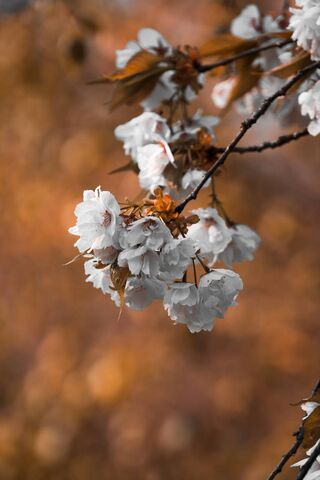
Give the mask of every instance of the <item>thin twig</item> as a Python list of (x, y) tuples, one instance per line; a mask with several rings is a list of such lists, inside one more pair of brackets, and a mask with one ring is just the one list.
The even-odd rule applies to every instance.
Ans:
[(281, 41), (260, 46), (252, 48), (235, 55), (208, 65), (200, 65), (197, 70), (201, 73), (207, 72), (219, 67), (224, 66), (251, 55), (267, 50), (274, 48), (280, 48), (289, 44), (292, 43), (292, 39), (286, 39)]
[(310, 73), (320, 66), (320, 60), (309, 65), (301, 70), (271, 96), (265, 99), (259, 109), (252, 114), (249, 118), (242, 123), (240, 130), (231, 142), (226, 148), (219, 158), (209, 170), (198, 185), (176, 208), (177, 213), (181, 213), (187, 204), (192, 200), (196, 199), (199, 192), (211, 176), (222, 166), (229, 155), (238, 144), (246, 133), (269, 108), (274, 101), (278, 98), (285, 95), (290, 89), (293, 86), (299, 81), (303, 79), (306, 75)]
[[(302, 130), (291, 134), (280, 136), (277, 140), (273, 141), (267, 141), (259, 145), (255, 145), (242, 147), (235, 147), (232, 152), (241, 154), (255, 152), (261, 152), (267, 149), (274, 149), (299, 139), (302, 137), (309, 135), (308, 129), (306, 128)], [(215, 153), (223, 153), (227, 147), (214, 147), (213, 149)]]
[(312, 466), (315, 461), (320, 454), (320, 441), (317, 446), (315, 448), (305, 464), (302, 466), (300, 471), (296, 478), (296, 480), (303, 480)]
[(283, 455), (279, 463), (278, 464), (271, 473), (267, 479), (268, 480), (273, 480), (277, 475), (281, 473), (283, 468), (289, 460), (292, 457), (296, 454), (303, 441), (303, 428), (302, 425), (296, 435), (296, 441), (292, 447)]

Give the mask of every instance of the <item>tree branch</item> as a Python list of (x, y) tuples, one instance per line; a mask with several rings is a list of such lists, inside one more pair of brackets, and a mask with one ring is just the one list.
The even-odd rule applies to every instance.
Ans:
[(242, 58), (267, 50), (274, 48), (280, 48), (288, 44), (292, 43), (292, 38), (286, 39), (278, 42), (252, 48), (235, 55), (208, 65), (200, 65), (198, 68), (199, 73), (204, 73), (219, 67), (227, 65)]
[(320, 454), (320, 441), (308, 459), (306, 463), (302, 466), (300, 471), (296, 478), (296, 480), (303, 480), (312, 466), (315, 461)]
[(303, 439), (303, 427), (302, 424), (299, 430), (295, 435), (296, 435), (296, 441), (292, 447), (283, 455), (280, 461), (268, 477), (267, 480), (273, 480), (277, 475), (281, 473), (283, 468), (290, 459), (292, 457), (295, 455), (302, 443)]
[[(300, 426), (298, 431), (293, 435), (296, 436), (296, 441), (293, 445), (282, 457), (280, 461), (268, 477), (267, 480), (273, 480), (277, 475), (281, 473), (283, 468), (290, 459), (290, 458), (294, 456), (303, 442), (304, 434), (304, 418), (303, 418)], [(318, 380), (316, 384), (311, 393), (311, 398), (319, 390), (320, 386), (320, 380)], [(297, 480), (302, 480), (297, 477)], [(310, 467), (306, 470), (308, 471)], [(305, 474), (304, 475), (302, 478), (304, 478)]]
[[(242, 147), (235, 147), (232, 151), (233, 153), (237, 153), (241, 154), (253, 152), (261, 152), (267, 149), (274, 149), (291, 142), (299, 139), (302, 137), (309, 135), (308, 129), (307, 128), (291, 134), (281, 136), (275, 141), (267, 141), (259, 145), (255, 145)], [(212, 147), (216, 153), (222, 153), (225, 151), (226, 147)]]
[(226, 148), (219, 158), (209, 170), (198, 185), (176, 208), (177, 213), (181, 213), (187, 204), (192, 200), (196, 199), (199, 192), (207, 181), (224, 163), (230, 154), (246, 133), (269, 108), (274, 101), (278, 98), (285, 95), (290, 89), (293, 86), (299, 81), (303, 79), (306, 75), (312, 72), (320, 66), (320, 60), (309, 65), (301, 70), (272, 95), (264, 100), (259, 109), (250, 116), (247, 120), (243, 121), (240, 130), (231, 142)]

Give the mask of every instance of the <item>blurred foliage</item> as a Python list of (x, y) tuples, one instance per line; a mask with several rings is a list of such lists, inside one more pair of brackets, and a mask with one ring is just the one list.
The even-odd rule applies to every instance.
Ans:
[[(319, 233), (316, 229), (318, 217), (319, 149), (315, 139), (303, 139), (278, 151), (244, 157), (232, 156), (218, 182), (218, 190), (233, 218), (256, 228), (264, 241), (255, 261), (240, 267), (246, 288), (224, 321), (218, 321), (214, 333), (189, 334), (184, 327), (175, 327), (157, 306), (139, 314), (126, 310), (117, 323), (117, 311), (107, 298), (84, 282), (81, 260), (66, 268), (62, 265), (74, 256), (73, 239), (66, 231), (74, 222), (73, 209), (85, 188), (101, 187), (112, 190), (118, 197), (134, 197), (138, 192), (137, 180), (131, 172), (112, 177), (106, 173), (125, 161), (121, 145), (114, 140), (113, 127), (137, 114), (138, 108), (123, 108), (110, 115), (105, 104), (110, 94), (105, 86), (86, 87), (85, 83), (113, 70), (114, 50), (123, 46), (143, 25), (157, 28), (173, 43), (199, 44), (231, 19), (233, 3), (208, 0), (184, 0), (60, 1), (35, 1), (16, 15), (2, 17), (0, 25), (0, 62), (1, 240), (2, 248), (0, 322), (0, 480), (37, 480), (138, 479), (155, 480), (264, 479), (291, 441), (291, 433), (300, 422), (300, 409), (289, 405), (308, 393), (319, 371)], [(279, 136), (274, 119), (267, 117), (248, 135), (247, 144)], [(232, 137), (241, 120), (231, 111), (218, 130), (221, 146)], [(210, 86), (200, 97), (206, 114), (214, 110), (207, 100)], [(265, 2), (265, 7), (275, 8), (277, 2)], [(283, 479), (295, 474), (287, 471)]]

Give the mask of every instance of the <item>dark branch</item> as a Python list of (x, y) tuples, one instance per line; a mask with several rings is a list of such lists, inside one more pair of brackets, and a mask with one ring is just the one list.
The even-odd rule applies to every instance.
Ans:
[(295, 84), (320, 66), (320, 61), (316, 61), (301, 70), (272, 95), (264, 100), (262, 104), (257, 111), (252, 114), (249, 118), (242, 123), (240, 130), (215, 163), (208, 171), (196, 188), (177, 206), (176, 211), (181, 213), (187, 204), (192, 200), (196, 199), (199, 192), (207, 181), (224, 163), (228, 157), (246, 133), (269, 108), (274, 101), (278, 98), (285, 95)]
[(273, 480), (277, 475), (281, 473), (283, 468), (290, 459), (292, 457), (295, 455), (302, 443), (303, 439), (303, 428), (302, 425), (296, 435), (296, 441), (292, 447), (283, 455), (279, 463), (278, 464), (271, 473), (267, 479), (268, 480)]
[(296, 478), (296, 480), (303, 480), (312, 466), (315, 461), (320, 454), (320, 441), (312, 453), (305, 464), (302, 466), (300, 471)]
[(292, 43), (292, 39), (287, 39), (285, 40), (265, 45), (252, 48), (235, 55), (208, 65), (199, 65), (198, 70), (201, 74), (219, 67), (227, 65), (245, 57), (267, 50), (274, 48), (280, 48), (290, 43)]
[[(303, 441), (304, 433), (304, 418), (303, 418), (300, 426), (298, 431), (293, 435), (296, 436), (296, 441), (293, 445), (282, 457), (278, 464), (271, 473), (267, 479), (268, 480), (273, 480), (277, 475), (281, 473), (283, 468), (287, 463), (296, 453), (301, 445)], [(311, 396), (313, 396), (318, 390), (320, 386), (320, 380), (318, 380), (313, 390), (312, 391)]]
[[(267, 141), (259, 145), (248, 146), (242, 147), (235, 147), (232, 152), (241, 154), (253, 152), (261, 152), (267, 149), (274, 149), (299, 139), (302, 137), (309, 135), (308, 129), (306, 128), (301, 131), (286, 135), (281, 136), (275, 141)], [(227, 147), (214, 147), (214, 151), (217, 153), (223, 153)]]

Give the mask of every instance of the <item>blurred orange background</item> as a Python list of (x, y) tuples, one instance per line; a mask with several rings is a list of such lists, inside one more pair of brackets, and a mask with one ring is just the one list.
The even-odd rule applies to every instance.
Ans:
[[(139, 193), (137, 179), (130, 173), (110, 177), (107, 172), (126, 161), (121, 144), (114, 139), (113, 129), (139, 113), (139, 107), (122, 108), (110, 114), (105, 103), (110, 93), (105, 86), (86, 87), (86, 82), (114, 69), (115, 48), (121, 48), (144, 26), (156, 28), (173, 44), (202, 44), (218, 29), (225, 26), (246, 2), (209, 0), (131, 0), (36, 1), (14, 12), (13, 5), (23, 7), (22, 2), (0, 1), (0, 51), (1, 247), (2, 254), (0, 316), (0, 480), (121, 480), (134, 479), (159, 480), (264, 479), (292, 442), (292, 433), (300, 424), (301, 410), (290, 405), (309, 393), (319, 374), (319, 228), (319, 140), (309, 137), (275, 151), (231, 157), (216, 186), (232, 218), (257, 230), (263, 241), (254, 261), (236, 267), (246, 283), (236, 308), (232, 308), (211, 333), (190, 334), (184, 326), (175, 326), (157, 303), (142, 313), (126, 310), (117, 322), (118, 311), (108, 298), (84, 282), (82, 261), (63, 267), (76, 253), (67, 228), (74, 224), (73, 208), (81, 200), (82, 190), (100, 185), (122, 199)], [(249, 133), (244, 144), (257, 143), (294, 130), (279, 128), (271, 116), (267, 116)], [(217, 129), (218, 145), (225, 145), (237, 130), (241, 118), (231, 110)], [(205, 114), (214, 113), (209, 85), (200, 98)], [(266, 11), (277, 12), (279, 1), (257, 2)], [(287, 469), (282, 478), (294, 478), (296, 471)]]

